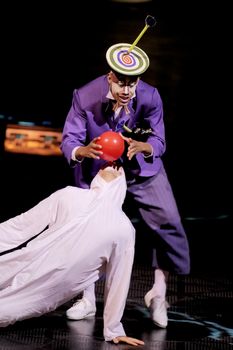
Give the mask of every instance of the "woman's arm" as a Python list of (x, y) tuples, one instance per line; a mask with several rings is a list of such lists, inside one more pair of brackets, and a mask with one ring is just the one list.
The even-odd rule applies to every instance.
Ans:
[(37, 205), (27, 211), (4, 222), (0, 223), (0, 253), (17, 247), (44, 230), (46, 226), (50, 224), (52, 215), (51, 210), (51, 205), (54, 200), (54, 196), (52, 195), (38, 203)]
[(112, 341), (116, 344), (120, 342), (124, 342), (133, 345), (142, 345), (145, 343), (137, 339), (126, 336), (121, 320), (124, 310), (127, 298), (129, 288), (132, 269), (134, 256), (134, 247), (130, 247), (129, 249), (126, 249), (122, 252), (118, 253), (114, 250), (108, 263), (106, 269), (105, 295), (104, 298), (105, 302), (104, 313), (104, 337), (106, 341)]

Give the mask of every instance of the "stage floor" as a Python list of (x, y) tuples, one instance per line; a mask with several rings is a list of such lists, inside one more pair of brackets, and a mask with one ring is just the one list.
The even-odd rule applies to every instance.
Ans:
[[(150, 252), (151, 248), (150, 241), (145, 239), (146, 232), (139, 221), (134, 222), (137, 232), (135, 261), (129, 294), (123, 320), (126, 331), (129, 336), (140, 338), (145, 341), (144, 350), (186, 349), (190, 350), (209, 349), (233, 349), (233, 287), (231, 234), (232, 228), (232, 218), (228, 212), (219, 210), (210, 214), (208, 206), (206, 213), (199, 213), (201, 206), (191, 200), (183, 215), (184, 224), (190, 244), (191, 264), (191, 274), (187, 276), (170, 276), (167, 295), (170, 306), (168, 310), (169, 321), (167, 330), (156, 328), (149, 317), (149, 313), (144, 304), (144, 295), (151, 288), (153, 281), (153, 272), (151, 268)], [(95, 350), (130, 349), (134, 347), (123, 344), (117, 346), (103, 340), (103, 281), (99, 281), (96, 287), (97, 297), (97, 312), (96, 317), (80, 321), (68, 321), (65, 316), (65, 310), (70, 307), (74, 300), (51, 313), (38, 318), (22, 321), (6, 328), (0, 328), (0, 350), (53, 349)], [(70, 181), (67, 170), (61, 158), (20, 157), (15, 155), (2, 158), (1, 187), (1, 221), (5, 220), (26, 210), (57, 189), (65, 186)], [(15, 169), (17, 169), (17, 176), (15, 179)]]
[[(134, 267), (131, 285), (123, 320), (126, 332), (130, 336), (145, 340), (144, 350), (187, 349), (231, 349), (233, 345), (233, 320), (232, 316), (233, 304), (233, 279), (229, 276), (216, 276), (209, 274), (192, 274), (188, 276), (171, 276), (168, 287), (168, 301), (170, 305), (168, 312), (169, 321), (167, 329), (159, 329), (152, 322), (143, 301), (144, 294), (149, 289), (152, 282), (151, 270), (149, 266), (135, 265)], [(0, 329), (0, 350), (52, 349), (105, 350), (117, 349), (122, 350), (130, 349), (134, 347), (124, 344), (116, 345), (104, 341), (102, 333), (103, 323), (103, 282), (99, 281), (96, 287), (97, 295), (97, 316), (78, 321), (68, 321), (65, 316), (65, 310), (72, 305), (72, 300), (55, 311), (40, 317), (19, 322), (14, 325)]]

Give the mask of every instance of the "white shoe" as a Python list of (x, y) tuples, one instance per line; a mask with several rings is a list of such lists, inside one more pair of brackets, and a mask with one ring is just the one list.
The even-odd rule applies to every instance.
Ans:
[(144, 299), (146, 305), (150, 310), (151, 317), (155, 325), (156, 325), (161, 328), (166, 328), (168, 323), (167, 309), (169, 305), (165, 299), (164, 297), (158, 296), (154, 296), (152, 295), (152, 291), (150, 291), (145, 295)]
[(144, 300), (147, 307), (148, 308), (150, 307), (151, 301), (154, 296), (152, 293), (152, 290), (150, 290), (150, 292), (149, 290), (145, 296), (144, 295)]
[(74, 320), (79, 320), (94, 316), (96, 312), (96, 307), (92, 305), (88, 299), (84, 297), (83, 298), (74, 303), (72, 307), (67, 310), (66, 313), (67, 318)]

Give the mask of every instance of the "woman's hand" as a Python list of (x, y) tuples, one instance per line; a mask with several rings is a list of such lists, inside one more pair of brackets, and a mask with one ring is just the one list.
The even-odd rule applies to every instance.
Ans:
[(140, 345), (144, 345), (145, 343), (142, 341), (138, 339), (126, 336), (118, 336), (120, 337), (113, 338), (112, 342), (113, 341), (116, 345), (117, 344), (121, 342), (136, 346)]

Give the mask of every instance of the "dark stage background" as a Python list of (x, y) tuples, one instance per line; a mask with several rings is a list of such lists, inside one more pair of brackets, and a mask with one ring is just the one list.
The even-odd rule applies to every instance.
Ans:
[(27, 209), (55, 190), (72, 183), (72, 174), (63, 157), (44, 156), (7, 153), (3, 151), (4, 127), (5, 122), (31, 121), (39, 125), (45, 122), (54, 128), (62, 128), (71, 102), (73, 89), (108, 71), (105, 59), (105, 53), (108, 47), (115, 43), (122, 42), (132, 43), (143, 28), (146, 15), (150, 14), (156, 17), (158, 24), (147, 31), (138, 44), (150, 56), (151, 64), (143, 79), (149, 83), (157, 86), (164, 102), (165, 119), (167, 139), (167, 150), (164, 160), (187, 231), (190, 242), (194, 269), (225, 269), (230, 271), (230, 261), (231, 187), (230, 161), (231, 157), (231, 137), (230, 120), (232, 112), (231, 104), (230, 55), (230, 11), (225, 2), (218, 3), (198, 1), (150, 1), (142, 3), (128, 3), (102, 0), (75, 4), (68, 1), (49, 6), (40, 2), (25, 4), (21, 3), (1, 5), (0, 17), (0, 61), (0, 129), (1, 146), (0, 161), (0, 220), (2, 221)]

